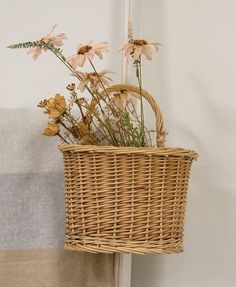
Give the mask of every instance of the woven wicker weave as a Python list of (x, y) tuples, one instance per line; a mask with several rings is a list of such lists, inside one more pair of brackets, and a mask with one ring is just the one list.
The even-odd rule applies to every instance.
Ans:
[[(120, 252), (131, 253), (175, 253), (183, 251), (183, 243), (184, 221), (188, 183), (192, 161), (198, 157), (196, 152), (180, 148), (168, 148), (164, 147), (150, 148), (75, 145), (61, 145), (59, 149), (63, 152), (64, 158), (65, 183), (66, 227), (66, 237), (65, 248), (82, 251), (108, 253)], [(164, 134), (162, 116), (158, 106), (151, 96), (143, 89), (142, 94), (152, 106), (157, 120), (157, 140), (160, 146), (165, 145), (163, 140)], [(108, 89), (108, 92), (123, 90), (139, 93), (139, 88), (127, 85), (115, 85)]]

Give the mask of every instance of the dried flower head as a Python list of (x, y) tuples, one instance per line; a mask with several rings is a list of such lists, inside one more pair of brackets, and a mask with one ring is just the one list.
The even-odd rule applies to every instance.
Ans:
[(101, 60), (103, 58), (103, 54), (104, 52), (108, 52), (107, 43), (105, 42), (101, 42), (97, 44), (92, 44), (92, 42), (88, 42), (90, 43), (84, 45), (82, 44), (77, 47), (77, 53), (73, 55), (68, 57), (67, 60), (71, 65), (73, 68), (74, 69), (78, 66), (82, 67), (84, 65), (86, 58), (91, 61), (96, 54)]
[(45, 113), (49, 115), (50, 118), (57, 118), (61, 116), (66, 110), (66, 102), (64, 97), (59, 94), (57, 94), (53, 97), (55, 98), (50, 98), (47, 102), (45, 107), (46, 109)]
[(39, 104), (37, 106), (40, 108), (45, 108), (47, 104), (47, 100), (46, 99), (44, 100), (39, 102)]
[(83, 97), (81, 97), (77, 99), (76, 102), (77, 104), (82, 105), (87, 105), (88, 104), (85, 98)]
[(48, 136), (54, 136), (58, 135), (58, 134), (60, 130), (60, 125), (55, 123), (49, 123), (47, 128), (44, 130), (43, 135)]
[(70, 91), (74, 91), (76, 87), (75, 83), (72, 83), (68, 85), (67, 86), (66, 88)]
[(63, 40), (66, 40), (67, 38), (67, 36), (63, 33), (61, 33), (57, 35), (53, 36), (52, 34), (55, 29), (57, 25), (54, 25), (51, 30), (50, 33), (43, 37), (42, 37), (40, 41), (44, 42), (46, 44), (50, 44), (55, 46), (60, 47), (63, 45)]
[[(121, 90), (123, 91), (116, 92), (113, 94), (113, 98), (112, 98), (110, 103), (108, 104), (111, 105), (117, 109), (121, 110), (121, 111), (125, 110), (127, 106), (129, 103), (134, 101), (134, 99), (140, 99), (140, 96), (134, 93), (127, 92), (126, 90)], [(109, 106), (108, 107), (109, 109)]]
[(79, 85), (78, 88), (82, 93), (85, 89), (87, 85), (88, 85), (94, 93), (98, 92), (99, 88), (103, 89), (103, 87), (107, 87), (110, 86), (110, 82), (112, 82), (112, 79), (106, 75), (111, 72), (105, 69), (98, 73), (93, 72), (87, 73), (77, 72), (81, 78), (82, 80)]
[(38, 42), (42, 44), (40, 46), (32, 47), (28, 50), (27, 54), (32, 54), (34, 60), (36, 60), (41, 53), (43, 51), (47, 51), (46, 46), (45, 48), (43, 44), (50, 44), (59, 47), (63, 45), (63, 40), (67, 39), (66, 35), (63, 33), (57, 34), (59, 35), (53, 36), (52, 34), (55, 29), (57, 25), (54, 25), (51, 30), (50, 33), (41, 38)]
[[(44, 130), (43, 134), (47, 136), (53, 136), (58, 135), (62, 141), (66, 143), (91, 144), (99, 145), (106, 144), (117, 146), (152, 146), (146, 138), (146, 134), (144, 122), (142, 97), (141, 56), (143, 53), (147, 59), (151, 60), (154, 54), (158, 51), (160, 44), (153, 42), (149, 42), (143, 39), (133, 39), (133, 31), (131, 23), (129, 23), (129, 42), (119, 50), (123, 50), (127, 59), (131, 56), (136, 67), (136, 74), (139, 85), (138, 89), (119, 88), (106, 89), (110, 84), (112, 80), (108, 75), (108, 70), (102, 70), (99, 74), (91, 60), (96, 56), (102, 59), (103, 53), (108, 51), (106, 42), (101, 42), (97, 44), (90, 42), (84, 45), (78, 45), (75, 55), (66, 58), (60, 48), (66, 38), (65, 34), (52, 35), (56, 26), (46, 35), (37, 41), (31, 41), (10, 45), (9, 48), (25, 48), (29, 49), (28, 54), (32, 54), (35, 60), (44, 51), (50, 50), (73, 74), (81, 82), (78, 84), (72, 83), (67, 86), (67, 90), (69, 90), (70, 99), (67, 103), (64, 97), (58, 94), (47, 100), (42, 101), (37, 105), (49, 116), (50, 120), (48, 127)], [(87, 59), (95, 72), (90, 73), (75, 71), (78, 66), (82, 67)], [(90, 94), (88, 100), (80, 97), (76, 87), (82, 92), (86, 89)], [(140, 114), (135, 110), (135, 98), (140, 99), (141, 103)], [(131, 93), (127, 90), (136, 91)]]
[(130, 39), (128, 43), (123, 45), (120, 49), (119, 51), (123, 50), (125, 54), (125, 56), (128, 59), (129, 56), (132, 56), (134, 60), (135, 61), (139, 61), (142, 53), (143, 54), (144, 54), (148, 60), (152, 60), (153, 54), (159, 51), (159, 46), (162, 44), (155, 42), (149, 42), (143, 39)]

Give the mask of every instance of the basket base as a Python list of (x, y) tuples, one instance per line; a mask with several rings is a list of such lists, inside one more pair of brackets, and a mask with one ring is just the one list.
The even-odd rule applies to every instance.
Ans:
[(85, 236), (78, 239), (71, 240), (67, 240), (64, 245), (65, 249), (73, 250), (82, 252), (99, 253), (110, 253), (108, 254), (117, 253), (122, 253), (145, 254), (150, 253), (165, 254), (170, 254), (183, 252), (183, 245), (182, 241), (174, 241), (173, 239), (160, 242), (148, 241), (133, 241), (127, 240), (127, 241), (98, 238), (89, 237)]

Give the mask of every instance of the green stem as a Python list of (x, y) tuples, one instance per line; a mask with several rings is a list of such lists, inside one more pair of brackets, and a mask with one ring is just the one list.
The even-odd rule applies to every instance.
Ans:
[(141, 111), (141, 132), (140, 134), (141, 138), (141, 142), (142, 146), (145, 146), (145, 138), (144, 121), (144, 110), (143, 103), (142, 86), (142, 77), (141, 60), (141, 55), (140, 57), (139, 64), (136, 65), (136, 74), (138, 81), (139, 88), (141, 99), (140, 97)]
[(93, 119), (92, 121), (94, 126), (99, 133), (111, 144), (113, 145), (115, 144), (111, 141), (109, 139), (105, 134), (105, 133), (102, 132), (102, 128), (99, 128), (95, 123)]
[[(151, 146), (152, 146), (152, 142), (150, 132), (144, 124), (144, 128), (146, 132), (144, 135), (145, 137), (145, 142), (149, 144), (146, 145)], [(129, 112), (133, 115), (135, 119), (140, 125), (141, 122), (140, 121), (137, 113), (133, 103), (131, 102), (133, 109), (133, 110), (132, 112), (129, 108)], [(147, 140), (147, 137), (148, 135), (149, 140)], [(147, 135), (146, 137), (146, 133)]]

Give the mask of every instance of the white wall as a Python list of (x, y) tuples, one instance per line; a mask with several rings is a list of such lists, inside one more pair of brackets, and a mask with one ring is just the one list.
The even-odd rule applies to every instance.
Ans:
[[(32, 40), (36, 40), (48, 33), (54, 24), (58, 24), (55, 33), (65, 32), (69, 39), (65, 41), (63, 49), (66, 56), (74, 54), (78, 45), (93, 40), (97, 42), (105, 41), (109, 42), (109, 48), (110, 52), (104, 57), (104, 61), (95, 60), (96, 68), (101, 69), (106, 68), (114, 72), (114, 77), (117, 82), (120, 78), (121, 60), (121, 53), (117, 52), (121, 45), (123, 18), (123, 1), (107, 0), (91, 0), (87, 1), (81, 0), (70, 0), (66, 1), (58, 0), (43, 0), (39, 1), (33, 0), (1, 0), (0, 21), (0, 35), (1, 39), (0, 43), (1, 63), (0, 108), (34, 108), (40, 100), (52, 96), (57, 92), (66, 93), (66, 85), (75, 79), (69, 76), (70, 72), (49, 52), (39, 57), (37, 61), (34, 61), (31, 56), (26, 55), (26, 49), (14, 50), (6, 49), (6, 45)], [(91, 71), (91, 68), (87, 65), (84, 70)]]
[(133, 2), (139, 6), (140, 28), (140, 35), (145, 38), (159, 40), (163, 45), (159, 54), (152, 62), (146, 63), (145, 68), (144, 86), (154, 94), (162, 109), (169, 134), (168, 139), (168, 145), (187, 147), (197, 150), (200, 154), (199, 160), (194, 163), (190, 185), (186, 223), (185, 242), (185, 252), (180, 255), (157, 255), (133, 256), (132, 281), (132, 287), (171, 287), (175, 286), (184, 287), (234, 287), (236, 283), (236, 249), (235, 245), (236, 231), (236, 179), (235, 175), (236, 165), (236, 79), (236, 0), (141, 0)]

